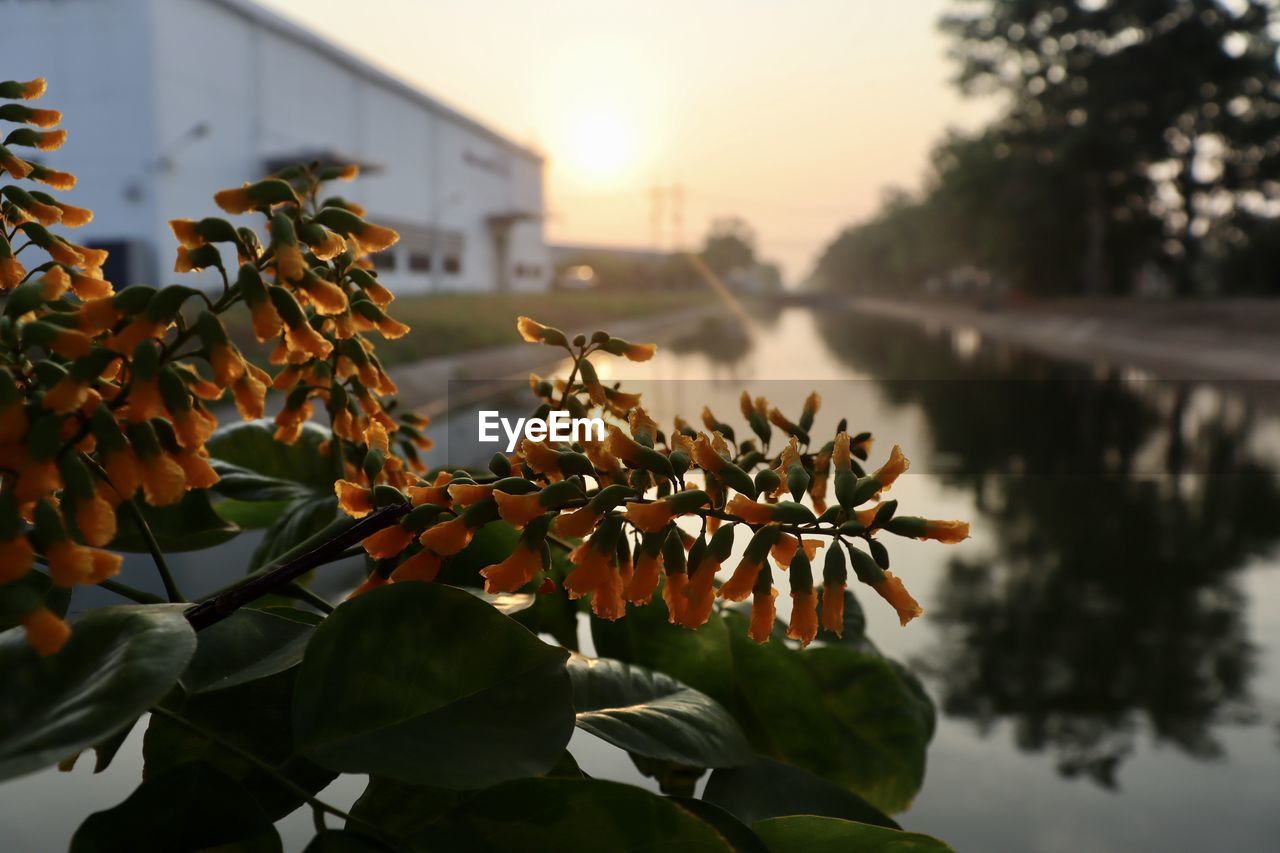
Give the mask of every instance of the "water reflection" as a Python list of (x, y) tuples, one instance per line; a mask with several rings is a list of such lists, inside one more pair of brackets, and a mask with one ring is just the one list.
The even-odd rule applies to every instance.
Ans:
[(1280, 496), (1274, 470), (1251, 441), (1258, 416), (1251, 405), (1189, 384), (1134, 381), (1118, 370), (1099, 374), (954, 336), (827, 314), (817, 320), (826, 345), (845, 365), (877, 377), (888, 400), (920, 409), (930, 429), (944, 483), (970, 490), (983, 515), (981, 525), (997, 533), (994, 554), (966, 554), (950, 562), (929, 614), (940, 639), (916, 664), (931, 676), (934, 693), (946, 715), (970, 719), (985, 732), (1001, 721), (1012, 721), (1019, 749), (1053, 754), (1061, 773), (1115, 786), (1117, 769), (1146, 733), (1199, 759), (1220, 755), (1215, 726), (1254, 715), (1249, 683), (1257, 666), (1235, 573), (1251, 558), (1271, 550), (1280, 534)]

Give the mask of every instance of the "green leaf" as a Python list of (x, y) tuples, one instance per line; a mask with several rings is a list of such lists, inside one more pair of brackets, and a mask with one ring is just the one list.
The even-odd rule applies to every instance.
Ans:
[[(349, 814), (358, 821), (375, 825), (397, 838), (410, 839), (427, 832), (431, 825), (472, 796), (471, 792), (456, 791), (429, 785), (414, 785), (383, 777), (373, 776), (365, 790), (349, 810)], [(359, 824), (352, 820), (347, 827), (359, 829)]]
[(42, 659), (28, 647), (21, 628), (0, 633), (0, 667), (5, 687), (0, 693), (0, 780), (16, 777), (53, 764), (107, 739), (161, 699), (173, 686), (191, 658), (196, 646), (195, 635), (183, 615), (184, 605), (136, 605), (95, 609), (74, 620), (72, 638), (59, 653)]
[(629, 611), (627, 618), (614, 623), (592, 618), (591, 627), (598, 653), (663, 672), (719, 701), (735, 717), (756, 752), (810, 771), (868, 800), (881, 811), (892, 812), (906, 808), (923, 780), (925, 752), (933, 731), (934, 707), (916, 680), (892, 661), (839, 644), (798, 651), (777, 639), (760, 646), (746, 638), (746, 617), (730, 609), (714, 615), (696, 632), (668, 625), (665, 607), (657, 597), (650, 605)]
[(508, 782), (479, 792), (415, 839), (422, 849), (445, 851), (462, 850), (515, 850), (526, 851), (611, 850), (680, 851), (684, 853), (724, 853), (733, 849), (713, 827), (671, 801), (633, 786), (603, 780), (539, 778)]
[(302, 853), (395, 853), (392, 848), (368, 836), (353, 830), (336, 830), (330, 829), (317, 834)]
[[(221, 544), (237, 536), (242, 531), (237, 525), (219, 515), (210, 501), (208, 490), (198, 489), (187, 492), (179, 502), (166, 507), (153, 507), (141, 501), (136, 502), (162, 551), (168, 553), (202, 550)], [(118, 535), (107, 547), (111, 550), (138, 553), (149, 552), (146, 540), (128, 511), (119, 511)]]
[(592, 617), (590, 623), (595, 648), (600, 656), (637, 664), (668, 674), (680, 682), (706, 694), (732, 711), (736, 696), (729, 634), (722, 618), (713, 612), (707, 623), (695, 631), (671, 625), (661, 595), (657, 594), (649, 605), (629, 609), (626, 618), (612, 622)]
[(321, 532), (336, 519), (338, 510), (336, 496), (330, 495), (296, 502), (288, 507), (271, 525), (259, 546), (255, 550), (250, 560), (249, 571), (254, 571), (272, 562), (311, 537)]
[(758, 758), (755, 762), (741, 767), (715, 770), (709, 778), (702, 798), (721, 807), (748, 825), (760, 820), (782, 816), (802, 814), (834, 817), (898, 829), (899, 825), (888, 816), (856, 795), (809, 772), (768, 758)]
[[(291, 445), (274, 440), (275, 426), (271, 420), (263, 420), (230, 423), (219, 428), (205, 444), (217, 470), (233, 473), (229, 481), (219, 483), (215, 489), (228, 497), (243, 500), (281, 500), (286, 494), (272, 490), (281, 488), (281, 482), (307, 488), (312, 491), (332, 493), (336, 467), (331, 458), (321, 452), (321, 445), (332, 437), (329, 430), (313, 422), (305, 422), (300, 437)], [(245, 479), (243, 474), (235, 475), (232, 469), (223, 467), (223, 463), (259, 477), (256, 481)]]
[(111, 809), (91, 814), (75, 833), (70, 848), (73, 853), (167, 853), (177, 850), (199, 850), (234, 843), (239, 851), (281, 851), (281, 841), (271, 822), (248, 794), (218, 769), (207, 764), (194, 762), (181, 765), (145, 781), (123, 802)]
[(802, 816), (791, 816), (768, 819), (755, 823), (753, 829), (772, 853), (847, 853), (853, 851), (872, 853), (952, 853), (952, 848), (933, 837), (828, 817)]
[(713, 826), (737, 853), (768, 853), (768, 849), (754, 833), (749, 826), (727, 811), (707, 801), (689, 797), (671, 797), (672, 800), (697, 817)]
[(697, 767), (726, 767), (748, 763), (752, 758), (751, 748), (736, 722), (724, 707), (704, 694), (685, 685), (662, 673), (610, 659), (592, 659), (574, 654), (567, 665), (572, 679), (578, 727), (620, 748), (651, 758)]
[(518, 624), (464, 591), (440, 584), (409, 582), (379, 588), (344, 603), (318, 627), (306, 650), (293, 703), (295, 740), (301, 752), (335, 771), (383, 775), (411, 783), (426, 783), (454, 788), (476, 788), (549, 770), (558, 760), (573, 730), (572, 689), (564, 666), (566, 651), (543, 643)]
[(313, 795), (334, 780), (335, 774), (294, 753), (290, 707), (297, 673), (297, 668), (215, 692), (190, 695), (177, 691), (165, 700), (164, 707), (198, 728), (199, 732), (162, 714), (152, 714), (143, 742), (144, 779), (152, 779), (190, 761), (212, 765), (242, 787), (270, 820), (279, 819), (302, 804), (303, 798), (271, 775), (227, 747), (227, 743), (268, 764), (297, 785)]
[(295, 619), (267, 611), (243, 608), (200, 632), (195, 654), (181, 680), (184, 689), (192, 693), (222, 689), (274, 674), (289, 668), (301, 661), (304, 649), (313, 631), (313, 627)]
[(746, 637), (746, 620), (733, 613), (725, 618), (731, 639), (734, 671), (740, 692), (739, 719), (757, 751), (811, 771), (865, 798), (884, 812), (905, 810), (923, 781), (926, 748), (933, 732), (934, 709), (926, 694), (891, 662), (837, 645), (797, 651), (775, 641), (760, 646)]

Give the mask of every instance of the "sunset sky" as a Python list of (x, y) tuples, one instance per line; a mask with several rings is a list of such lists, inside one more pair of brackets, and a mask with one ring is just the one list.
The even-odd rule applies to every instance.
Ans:
[[(550, 241), (651, 246), (651, 186), (680, 183), (684, 189), (683, 246), (694, 247), (716, 216), (738, 214), (755, 226), (762, 255), (781, 262), (790, 281), (805, 275), (822, 247), (843, 225), (871, 213), (886, 185), (916, 185), (931, 145), (948, 126), (974, 127), (996, 110), (992, 102), (963, 100), (948, 82), (952, 69), (935, 22), (948, 0), (885, 3), (880, 0), (652, 0), (642, 6), (593, 0), (489, 0), (483, 3), (423, 0), (264, 0), (266, 5), (307, 25), (446, 102), (546, 154)], [(659, 238), (664, 249), (677, 242), (668, 206)]]

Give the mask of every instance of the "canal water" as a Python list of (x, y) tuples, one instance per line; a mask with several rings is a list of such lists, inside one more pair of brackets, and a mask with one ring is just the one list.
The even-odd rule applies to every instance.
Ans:
[[(961, 851), (1271, 851), (1280, 835), (1280, 396), (1260, 383), (1195, 383), (1153, 378), (1122, 366), (1057, 362), (983, 339), (969, 330), (930, 329), (799, 307), (751, 317), (748, 325), (708, 323), (679, 336), (650, 362), (602, 364), (601, 376), (643, 393), (647, 408), (666, 426), (677, 411), (694, 421), (705, 404), (722, 420), (737, 422), (737, 396), (744, 387), (794, 413), (811, 389), (825, 398), (815, 431), (821, 434), (846, 415), (851, 429), (874, 432), (873, 465), (897, 442), (913, 462), (892, 492), (909, 514), (971, 520), (974, 536), (960, 547), (894, 540), (893, 565), (927, 612), (905, 629), (874, 596), (861, 596), (872, 641), (919, 673), (940, 711), (923, 788), (900, 822), (909, 829), (934, 834)], [(137, 731), (105, 779), (50, 771), (0, 788), (0, 836), (13, 834), (13, 850), (42, 849), (29, 843), (67, 838), (84, 815), (122, 800), (138, 778)], [(644, 784), (624, 754), (579, 732), (571, 746), (586, 772)], [(282, 824), (288, 848), (299, 850), (309, 836), (310, 815), (295, 813)], [(352, 779), (322, 795), (333, 802), (351, 802), (362, 786)], [(183, 577), (208, 576), (209, 566), (178, 560)], [(352, 584), (358, 568), (330, 572), (328, 584)], [(454, 447), (442, 451), (455, 465), (468, 450)]]

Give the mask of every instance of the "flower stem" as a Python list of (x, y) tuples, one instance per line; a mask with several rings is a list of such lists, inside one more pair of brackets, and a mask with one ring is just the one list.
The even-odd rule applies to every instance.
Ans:
[(131, 498), (121, 503), (137, 526), (145, 541), (170, 602), (182, 602), (186, 601), (178, 587), (164, 557), (163, 553), (153, 533), (141, 512), (135, 499)]

